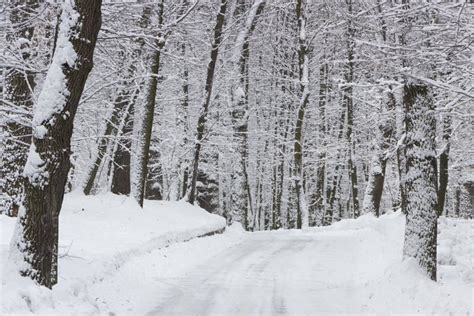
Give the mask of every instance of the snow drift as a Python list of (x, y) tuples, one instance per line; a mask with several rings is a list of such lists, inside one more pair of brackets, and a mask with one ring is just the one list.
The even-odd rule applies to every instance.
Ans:
[[(81, 193), (75, 192), (66, 195), (60, 216), (59, 265), (59, 282), (52, 292), (38, 287), (26, 278), (20, 278), (7, 267), (9, 246), (16, 219), (0, 215), (0, 265), (2, 270), (0, 306), (0, 314), (17, 313), (50, 313), (55, 309), (58, 313), (79, 310), (88, 313), (90, 308), (97, 303), (87, 295), (88, 287), (107, 278), (111, 278), (123, 264), (132, 259), (157, 249), (169, 246), (174, 243), (184, 241), (224, 229), (226, 224), (225, 219), (183, 201), (178, 202), (158, 201), (146, 201), (142, 210), (134, 199), (109, 193), (96, 196), (86, 196)], [(84, 300), (85, 305), (81, 308), (76, 299)]]

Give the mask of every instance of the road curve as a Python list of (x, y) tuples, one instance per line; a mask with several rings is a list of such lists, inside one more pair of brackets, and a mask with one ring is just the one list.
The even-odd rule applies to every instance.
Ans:
[(276, 232), (270, 233), (252, 233), (243, 242), (224, 251), (197, 267), (191, 272), (178, 278), (160, 280), (167, 284), (166, 295), (159, 295), (157, 305), (147, 315), (309, 315), (317, 313), (334, 313), (347, 311), (347, 307), (361, 299), (357, 294), (358, 282), (353, 282), (357, 247), (357, 241), (338, 235), (319, 238), (315, 235), (293, 234)]

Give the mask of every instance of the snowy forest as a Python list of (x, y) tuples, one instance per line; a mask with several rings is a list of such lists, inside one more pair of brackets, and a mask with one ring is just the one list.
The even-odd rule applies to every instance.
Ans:
[[(403, 0), (73, 0), (54, 1), (24, 0), (0, 3), (0, 202), (2, 286), (1, 313), (93, 313), (183, 314), (182, 305), (156, 304), (146, 312), (136, 306), (121, 313), (116, 298), (86, 307), (102, 270), (91, 267), (90, 281), (68, 276), (69, 271), (89, 273), (73, 260), (78, 257), (91, 262), (101, 260), (118, 270), (147, 252), (171, 251), (170, 257), (187, 260), (182, 253), (221, 251), (244, 240), (256, 252), (285, 242), (302, 262), (318, 264), (318, 256), (343, 246), (342, 235), (352, 232), (364, 247), (353, 253), (356, 267), (363, 255), (371, 265), (370, 252), (387, 257), (387, 266), (407, 264), (406, 270), (381, 271), (375, 288), (384, 293), (379, 282), (395, 279), (401, 284), (413, 274), (434, 293), (421, 308), (417, 304), (400, 311), (401, 306), (367, 303), (367, 298), (358, 299), (367, 309), (346, 305), (347, 309), (310, 310), (309, 314), (397, 312), (473, 313), (468, 290), (474, 283), (468, 258), (472, 256), (474, 201), (474, 75), (473, 58), (474, 6), (471, 1)], [(247, 303), (233, 311), (200, 302), (187, 313), (203, 315), (308, 314), (304, 304), (268, 310)], [(86, 259), (95, 244), (104, 243), (103, 254), (95, 259)], [(308, 240), (323, 240), (327, 234), (326, 246), (313, 251)], [(268, 256), (293, 256), (286, 248), (277, 248)], [(87, 295), (75, 309), (71, 300)], [(333, 261), (327, 271), (339, 273)], [(100, 289), (112, 296), (112, 285)], [(316, 275), (301, 283), (319, 282)], [(459, 301), (446, 301), (451, 294)], [(410, 298), (422, 295), (409, 291)], [(457, 267), (456, 273), (443, 266)], [(160, 287), (163, 298), (168, 290)]]

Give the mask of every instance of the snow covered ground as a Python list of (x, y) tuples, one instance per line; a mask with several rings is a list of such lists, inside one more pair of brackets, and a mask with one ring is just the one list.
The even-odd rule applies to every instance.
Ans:
[(225, 226), (225, 221), (222, 217), (210, 214), (204, 210), (184, 202), (146, 201), (143, 211), (133, 199), (108, 193), (108, 194), (87, 197), (79, 193), (66, 194), (60, 217), (59, 266), (59, 282), (52, 292), (38, 288), (23, 278), (18, 279), (10, 273), (6, 266), (10, 241), (16, 220), (0, 214), (0, 266), (2, 270), (1, 277), (0, 316), (9, 313), (26, 313), (31, 312), (49, 314), (55, 312), (59, 314), (78, 312), (88, 313), (96, 310), (96, 298), (89, 295), (87, 291), (107, 278), (111, 280), (119, 269), (126, 263), (134, 258), (140, 257), (154, 250), (169, 246), (174, 243), (188, 240), (221, 229)]
[[(441, 218), (439, 222), (439, 283), (431, 282), (412, 260), (402, 260), (404, 217), (399, 213), (388, 214), (378, 219), (368, 215), (355, 220), (344, 220), (329, 227), (287, 231), (247, 233), (237, 226), (228, 227), (224, 234), (182, 242), (178, 242), (222, 227), (223, 220), (195, 207), (175, 202), (148, 202), (142, 214), (131, 200), (110, 195), (89, 198), (68, 195), (61, 219), (61, 240), (60, 281), (52, 292), (34, 287), (25, 279), (12, 281), (2, 286), (2, 298), (0, 314), (33, 312), (46, 314), (163, 315), (256, 315), (260, 314), (323, 315), (338, 313), (404, 313), (473, 314), (474, 274), (472, 269), (473, 251), (473, 221)], [(2, 235), (0, 251), (3, 265), (7, 248), (6, 241), (13, 225), (12, 219), (0, 216)], [(3, 283), (11, 277), (4, 277)]]

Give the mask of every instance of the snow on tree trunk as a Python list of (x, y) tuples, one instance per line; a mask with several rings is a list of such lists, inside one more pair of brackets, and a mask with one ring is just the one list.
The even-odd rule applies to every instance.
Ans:
[(395, 98), (391, 89), (387, 95), (386, 106), (381, 114), (381, 121), (376, 138), (376, 142), (369, 172), (369, 177), (366, 188), (363, 203), (363, 212), (368, 213), (373, 212), (376, 216), (380, 216), (380, 206), (385, 178), (385, 173), (387, 162), (387, 151), (391, 142), (395, 130), (394, 119), (392, 119), (392, 113), (396, 105)]
[(249, 49), (249, 41), (257, 22), (258, 17), (263, 10), (265, 4), (265, 0), (258, 0), (253, 3), (241, 30), (237, 35), (233, 60), (234, 65), (233, 76), (238, 76), (238, 82), (232, 88), (231, 94), (233, 99), (232, 119), (234, 128), (234, 138), (236, 139), (238, 162), (234, 164), (235, 169), (233, 173), (231, 198), (232, 204), (232, 214), (239, 214), (243, 220), (244, 228), (250, 230), (249, 217), (253, 215), (254, 219), (256, 214), (253, 214), (253, 208), (252, 195), (249, 182), (248, 167), (248, 122), (249, 118), (248, 105), (249, 84), (248, 71)]
[(34, 111), (33, 122), (33, 137), (24, 171), (25, 181), (25, 203), (20, 209), (19, 217), (12, 245), (12, 260), (18, 265), (20, 273), (31, 278), (41, 285), (51, 288), (57, 281), (58, 233), (58, 217), (61, 209), (68, 172), (70, 168), (70, 145), (74, 118), (85, 83), (93, 65), (93, 54), (101, 22), (101, 1), (95, 0), (72, 1), (66, 0), (63, 4), (56, 49)]
[(437, 198), (435, 165), (436, 161), (435, 144), (436, 122), (433, 99), (428, 87), (424, 84), (412, 82), (405, 85), (403, 102), (406, 110), (405, 126), (406, 132), (406, 167), (405, 186), (406, 202), (405, 206), (406, 220), (405, 236), (403, 253), (405, 257), (413, 257), (426, 272), (432, 280), (436, 280), (436, 249), (437, 227)]
[(444, 143), (443, 145), (444, 147), (440, 155), (439, 162), (439, 175), (438, 198), (438, 211), (437, 209), (438, 216), (441, 216), (444, 210), (448, 181), (449, 174), (448, 169), (449, 160), (450, 140), (450, 136), (452, 131), (451, 126), (451, 118), (449, 113), (447, 113), (443, 120), (443, 127), (442, 138)]
[[(148, 176), (148, 165), (150, 153), (150, 148), (154, 117), (158, 80), (158, 75), (160, 64), (161, 51), (165, 44), (165, 40), (163, 34), (159, 33), (156, 41), (155, 42), (156, 47), (151, 58), (151, 76), (149, 84), (144, 107), (143, 120), (139, 134), (139, 142), (137, 158), (138, 162), (137, 171), (133, 193), (140, 206), (143, 207), (144, 198), (145, 198), (146, 183)], [(163, 23), (164, 3), (163, 5), (163, 0), (159, 2), (158, 23), (160, 28)]]
[(98, 174), (99, 168), (102, 164), (108, 150), (110, 150), (110, 140), (109, 138), (118, 132), (119, 125), (120, 119), (124, 114), (128, 112), (127, 108), (133, 97), (128, 89), (125, 88), (121, 91), (120, 91), (114, 102), (114, 107), (109, 120), (107, 120), (106, 127), (104, 134), (100, 141), (97, 155), (96, 159), (87, 179), (86, 185), (83, 190), (84, 194), (89, 195), (93, 190), (94, 184)]
[(344, 77), (347, 86), (343, 90), (344, 95), (343, 97), (343, 101), (347, 110), (347, 128), (346, 133), (348, 158), (347, 162), (348, 174), (351, 186), (351, 192), (353, 208), (353, 216), (356, 218), (360, 215), (358, 193), (358, 185), (357, 168), (354, 160), (355, 150), (355, 144), (353, 134), (353, 104), (354, 106), (353, 95), (354, 65), (354, 57), (355, 43), (354, 38), (356, 32), (352, 21), (353, 15), (352, 0), (347, 0), (349, 18), (347, 24), (346, 44), (347, 50), (347, 63), (346, 70)]
[(306, 107), (309, 99), (309, 63), (308, 50), (306, 36), (306, 28), (305, 5), (304, 0), (298, 0), (296, 6), (296, 11), (298, 26), (298, 44), (299, 70), (300, 92), (300, 103), (299, 103), (295, 130), (294, 139), (294, 178), (297, 203), (297, 228), (303, 228), (308, 227), (309, 214), (306, 199), (305, 189), (303, 183), (303, 126)]
[[(7, 215), (16, 216), (20, 205), (23, 199), (23, 183), (22, 170), (27, 158), (28, 152), (28, 147), (31, 141), (31, 128), (26, 122), (31, 112), (33, 105), (32, 94), (32, 90), (35, 86), (34, 75), (31, 71), (13, 67), (6, 70), (4, 92), (5, 98), (8, 102), (7, 106), (12, 108), (6, 119), (6, 141), (4, 150), (2, 154), (2, 176), (4, 179), (4, 188), (7, 198), (2, 206)], [(31, 42), (35, 28), (28, 21), (35, 12), (39, 3), (35, 0), (29, 0), (21, 7), (13, 7), (9, 15), (9, 19), (12, 25), (12, 32), (6, 35), (10, 53), (17, 54), (12, 58), (25, 62), (29, 62), (33, 49)]]

